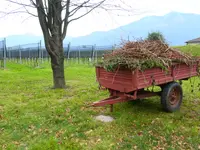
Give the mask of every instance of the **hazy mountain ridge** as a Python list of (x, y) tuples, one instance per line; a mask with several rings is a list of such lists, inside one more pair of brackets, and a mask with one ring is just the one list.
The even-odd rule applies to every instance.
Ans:
[[(77, 38), (67, 37), (64, 42), (66, 44), (71, 41), (71, 45), (110, 45), (117, 44), (121, 42), (121, 39), (125, 39), (125, 40), (129, 38), (131, 40), (139, 38), (144, 38), (147, 36), (148, 32), (155, 31), (160, 31), (163, 33), (170, 45), (183, 45), (185, 41), (195, 38), (200, 37), (200, 15), (198, 14), (182, 13), (176, 12), (172, 12), (163, 16), (151, 16), (145, 17), (139, 20), (129, 24), (106, 32), (107, 31), (99, 32), (101, 31), (94, 32), (86, 36), (76, 37)], [(35, 43), (39, 42), (40, 40), (44, 41), (42, 36), (25, 35), (13, 35), (15, 36), (11, 36), (7, 37), (7, 46), (10, 46), (22, 44)]]

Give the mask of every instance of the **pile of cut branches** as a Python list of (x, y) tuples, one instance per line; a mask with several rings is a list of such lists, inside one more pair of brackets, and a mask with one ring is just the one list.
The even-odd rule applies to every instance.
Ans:
[(108, 54), (104, 56), (104, 60), (102, 62), (98, 63), (98, 66), (104, 67), (107, 71), (113, 71), (120, 67), (121, 68), (127, 68), (133, 70), (137, 69), (142, 70), (144, 70), (150, 68), (157, 67), (161, 68), (165, 70), (173, 63), (185, 63), (189, 65), (190, 64), (194, 61), (194, 59), (191, 55), (183, 53), (177, 49), (169, 47), (167, 44), (163, 43), (160, 41), (154, 41), (140, 40), (140, 41), (124, 43), (122, 47), (114, 51), (110, 54)]

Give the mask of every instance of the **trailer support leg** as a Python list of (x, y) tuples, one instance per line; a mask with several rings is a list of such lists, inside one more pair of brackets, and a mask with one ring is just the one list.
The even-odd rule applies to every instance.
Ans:
[(113, 104), (111, 104), (110, 107), (110, 112), (113, 112)]

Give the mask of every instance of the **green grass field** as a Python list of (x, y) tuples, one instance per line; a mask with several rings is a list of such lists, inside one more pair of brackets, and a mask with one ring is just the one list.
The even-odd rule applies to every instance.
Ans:
[(183, 52), (190, 53), (195, 56), (200, 56), (200, 45), (188, 45), (184, 46), (176, 46), (176, 48), (177, 48), (183, 51)]
[[(196, 150), (200, 148), (200, 90), (196, 87), (200, 82), (200, 78), (192, 78), (191, 80), (183, 82), (184, 97), (180, 112), (168, 113), (162, 111), (160, 104), (160, 98), (158, 97), (132, 102), (118, 104), (114, 105), (114, 113), (109, 113), (109, 107), (104, 107), (98, 108), (88, 107), (90, 103), (108, 97), (107, 91), (99, 91), (95, 76), (95, 72), (94, 67), (87, 65), (74, 65), (66, 66), (65, 74), (68, 88), (63, 90), (52, 90), (52, 73), (49, 64), (45, 63), (39, 68), (35, 68), (13, 63), (7, 63), (7, 70), (0, 70), (0, 149), (18, 149), (22, 150), (27, 149), (39, 150), (70, 149), (74, 150), (87, 149), (97, 150), (120, 149), (124, 150), (137, 149), (145, 150), (154, 149), (192, 149)], [(103, 123), (95, 120), (94, 117), (101, 114), (110, 115), (116, 119), (110, 123)], [(194, 93), (190, 92), (194, 89)]]

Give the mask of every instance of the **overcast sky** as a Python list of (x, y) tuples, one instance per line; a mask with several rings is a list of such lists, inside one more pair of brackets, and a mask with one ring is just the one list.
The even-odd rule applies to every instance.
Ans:
[[(145, 16), (154, 15), (163, 15), (172, 11), (182, 12), (189, 13), (195, 13), (200, 14), (200, 10), (199, 8), (200, 4), (200, 0), (124, 0), (127, 4), (131, 6), (136, 11), (132, 11), (131, 16), (126, 15), (118, 16), (111, 13), (107, 13), (103, 12), (99, 14), (94, 11), (94, 12), (87, 16), (71, 24), (68, 29), (68, 36), (81, 36), (89, 34), (95, 31), (104, 31), (112, 29), (132, 22), (141, 18)], [(26, 19), (28, 17), (21, 14), (15, 14), (6, 17), (0, 18), (0, 37), (5, 37), (10, 35), (25, 34), (42, 35), (42, 34), (37, 18), (33, 17)], [(7, 9), (15, 9), (16, 6), (9, 5), (1, 0), (0, 11), (4, 11)]]

